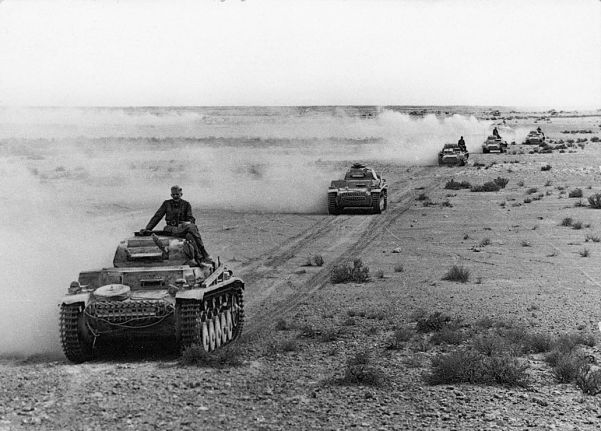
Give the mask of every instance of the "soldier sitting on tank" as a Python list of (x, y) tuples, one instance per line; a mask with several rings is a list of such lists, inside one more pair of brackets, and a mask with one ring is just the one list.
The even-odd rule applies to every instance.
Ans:
[(161, 206), (150, 220), (145, 228), (140, 230), (141, 235), (146, 235), (150, 234), (152, 230), (160, 221), (164, 216), (167, 225), (162, 230), (173, 236), (188, 239), (194, 248), (196, 256), (200, 256), (202, 258), (201, 262), (213, 264), (213, 260), (206, 250), (192, 214), (191, 206), (189, 202), (182, 199), (183, 192), (181, 187), (176, 185), (171, 188), (171, 193), (172, 199), (164, 201)]
[(498, 131), (496, 127), (493, 130), (493, 136), (498, 137), (496, 138), (500, 138), (499, 132)]
[(458, 141), (458, 144), (459, 148), (463, 151), (467, 151), (466, 145), (464, 139), (462, 135)]

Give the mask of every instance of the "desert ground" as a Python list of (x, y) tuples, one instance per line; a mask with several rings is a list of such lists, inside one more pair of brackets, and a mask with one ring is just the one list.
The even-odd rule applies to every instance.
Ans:
[[(525, 114), (494, 118), (500, 125), (504, 118), (511, 127), (542, 127), (554, 147), (563, 139), (565, 148), (541, 153), (538, 147), (510, 143), (507, 154), (472, 153), (466, 167), (420, 166), (363, 160), (383, 173), (389, 184), (388, 208), (381, 215), (347, 211), (340, 215), (198, 210), (204, 240), (213, 256), (217, 256), (246, 283), (244, 335), (218, 359), (189, 358), (185, 361), (178, 355), (151, 345), (74, 366), (61, 357), (38, 356), (0, 360), (0, 430), (94, 430), (117, 429), (148, 430), (248, 429), (277, 430), (304, 429), (599, 429), (601, 425), (601, 399), (592, 388), (588, 394), (576, 380), (561, 382), (547, 358), (548, 350), (526, 349), (508, 356), (524, 372), (517, 385), (509, 378), (484, 383), (446, 382), (435, 384), (430, 379), (438, 359), (464, 348), (497, 328), (514, 328), (543, 337), (580, 336), (588, 342), (576, 348), (587, 357), (589, 374), (596, 372), (595, 363), (601, 360), (599, 322), (601, 318), (601, 211), (591, 207), (587, 198), (601, 192), (601, 141), (601, 115), (579, 113)], [(370, 269), (367, 282), (331, 283), (332, 268), (357, 259)], [(444, 189), (449, 180), (480, 185), (500, 177), (509, 180), (504, 188), (490, 192)], [(423, 329), (426, 316), (441, 316), (449, 337), (436, 336), (445, 331)], [(443, 279), (454, 265), (470, 272), (466, 283)], [(323, 257), (323, 265), (309, 264), (315, 255)], [(569, 197), (575, 189), (581, 189), (583, 197)], [(151, 208), (139, 208), (139, 213), (150, 214)]]

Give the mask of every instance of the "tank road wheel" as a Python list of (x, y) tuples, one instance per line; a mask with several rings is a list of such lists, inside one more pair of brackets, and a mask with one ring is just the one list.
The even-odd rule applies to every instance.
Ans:
[(60, 312), (60, 337), (63, 351), (68, 360), (75, 363), (81, 363), (93, 359), (93, 337), (85, 322), (84, 308), (83, 304), (62, 304)]
[(214, 351), (216, 347), (216, 337), (214, 324), (214, 320), (212, 318), (207, 320), (208, 327), (209, 343), (209, 352)]
[(219, 315), (217, 315), (213, 317), (213, 324), (215, 331), (215, 344), (216, 348), (219, 348), (222, 344), (222, 330)]
[(227, 323), (225, 313), (221, 312), (219, 316), (221, 331), (222, 336), (221, 340), (221, 344), (224, 345), (230, 340), (228, 333), (227, 327)]
[(382, 193), (373, 193), (372, 196), (372, 213), (376, 214), (380, 214), (382, 211), (385, 205), (385, 201), (384, 194)]
[(336, 193), (329, 193), (328, 196), (328, 213), (331, 215), (336, 215), (340, 214), (340, 209), (338, 206), (336, 202)]
[(225, 325), (226, 330), (224, 332), (226, 333), (228, 342), (229, 341), (231, 341), (233, 337), (233, 332), (232, 315), (230, 310), (226, 310), (224, 314), (226, 324)]
[(202, 344), (203, 348), (206, 352), (210, 352), (210, 339), (208, 327), (206, 320), (205, 322), (202, 322), (201, 329)]

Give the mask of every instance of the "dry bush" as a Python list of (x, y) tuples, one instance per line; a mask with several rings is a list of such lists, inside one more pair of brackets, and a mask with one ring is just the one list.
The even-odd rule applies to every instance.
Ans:
[(404, 272), (404, 266), (402, 264), (398, 263), (394, 265), (394, 272), (397, 273)]
[(551, 180), (547, 180), (545, 184), (546, 187), (548, 187), (552, 185), (552, 181)]
[(601, 209), (601, 193), (597, 193), (590, 196), (588, 197), (588, 201), (591, 208), (597, 209)]
[(495, 192), (500, 190), (501, 188), (497, 183), (493, 181), (488, 181), (490, 182), (487, 182), (482, 185), (475, 185), (471, 187), (471, 191), (474, 192)]
[(330, 328), (323, 331), (318, 338), (320, 342), (332, 342), (338, 340), (340, 337), (340, 331), (336, 329), (332, 328)]
[(572, 226), (573, 220), (571, 217), (565, 217), (560, 224), (562, 226), (567, 226), (565, 227)]
[(531, 203), (532, 201), (532, 199), (527, 197), (528, 198), (524, 198), (523, 202), (527, 204), (527, 203)]
[(425, 193), (421, 193), (416, 199), (416, 200), (421, 201), (428, 200), (429, 198)]
[(579, 198), (583, 197), (583, 193), (582, 189), (578, 188), (575, 189), (570, 191), (568, 195), (571, 198)]
[(279, 331), (286, 331), (294, 329), (294, 326), (290, 324), (287, 320), (281, 318), (276, 322), (275, 329)]
[(471, 188), (471, 184), (469, 182), (465, 181), (460, 182), (456, 181), (452, 178), (451, 180), (447, 182), (444, 188), (452, 190), (467, 189)]
[(492, 181), (501, 188), (505, 188), (509, 181), (509, 179), (507, 178), (501, 177), (498, 177)]
[(590, 365), (592, 364), (587, 364), (580, 367), (577, 372), (575, 380), (576, 385), (581, 389), (583, 393), (590, 395), (596, 395), (601, 393), (601, 369), (598, 367)]
[(470, 275), (470, 270), (462, 266), (453, 265), (447, 272), (443, 278), (443, 280), (454, 281), (458, 282), (465, 283), (469, 281)]
[(385, 377), (382, 372), (372, 365), (370, 356), (368, 352), (359, 352), (347, 360), (347, 362), (344, 376), (339, 383), (346, 384), (352, 384), (365, 385), (379, 387), (384, 385)]
[(416, 330), (419, 332), (424, 333), (440, 331), (449, 324), (452, 320), (451, 316), (448, 315), (441, 312), (434, 312), (427, 316), (422, 316), (417, 319)]
[(524, 181), (520, 181), (516, 184), (520, 187), (523, 187), (524, 185)]
[(335, 265), (332, 269), (330, 276), (330, 279), (333, 284), (353, 282), (358, 283), (362, 283), (367, 281), (369, 277), (369, 268), (363, 265), (362, 259), (355, 259), (351, 267), (349, 263), (339, 265)]
[(491, 242), (490, 238), (485, 238), (481, 240), (479, 244), (479, 247), (484, 247), (491, 244)]
[(547, 164), (547, 165), (541, 167), (541, 171), (547, 171), (551, 170), (552, 166), (551, 168), (551, 165)]
[(574, 381), (580, 368), (586, 365), (587, 360), (584, 354), (580, 351), (576, 351), (562, 352), (558, 350), (554, 350), (545, 357), (545, 361), (550, 365), (557, 380), (561, 383), (569, 383)]
[(305, 264), (302, 266), (316, 266), (320, 267), (323, 266), (324, 262), (322, 255), (316, 254), (307, 257)]
[(601, 238), (600, 237), (595, 235), (587, 234), (585, 237), (585, 242), (587, 242), (591, 241), (596, 243), (601, 242)]
[(579, 252), (580, 256), (583, 257), (589, 257), (590, 255), (590, 253), (588, 249), (585, 248)]
[(406, 342), (410, 340), (414, 335), (413, 331), (409, 328), (404, 326), (395, 330), (393, 334), (389, 339), (386, 348), (390, 350), (397, 350), (402, 348)]
[(283, 341), (282, 341), (279, 346), (279, 350), (286, 352), (298, 351), (300, 349), (300, 345), (296, 339), (288, 339)]

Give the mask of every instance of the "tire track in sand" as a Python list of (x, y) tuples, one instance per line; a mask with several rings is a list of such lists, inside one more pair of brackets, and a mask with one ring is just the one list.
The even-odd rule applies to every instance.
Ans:
[[(248, 320), (245, 326), (245, 336), (257, 335), (262, 328), (266, 328), (278, 318), (289, 314), (305, 299), (328, 283), (332, 268), (357, 256), (365, 249), (412, 206), (417, 194), (430, 192), (440, 184), (441, 178), (429, 178), (421, 173), (429, 168), (422, 168), (412, 174), (418, 177), (404, 184), (402, 188), (394, 188), (403, 181), (391, 183), (388, 209), (379, 215), (370, 215), (354, 214), (334, 216), (326, 216), (312, 228), (301, 235), (297, 235), (292, 242), (280, 250), (242, 269), (240, 273), (246, 284), (245, 302), (248, 306)], [(302, 256), (308, 256), (317, 252), (322, 255), (326, 263), (307, 279), (294, 278), (294, 273), (302, 264)], [(416, 185), (423, 186), (418, 190), (414, 189)]]

